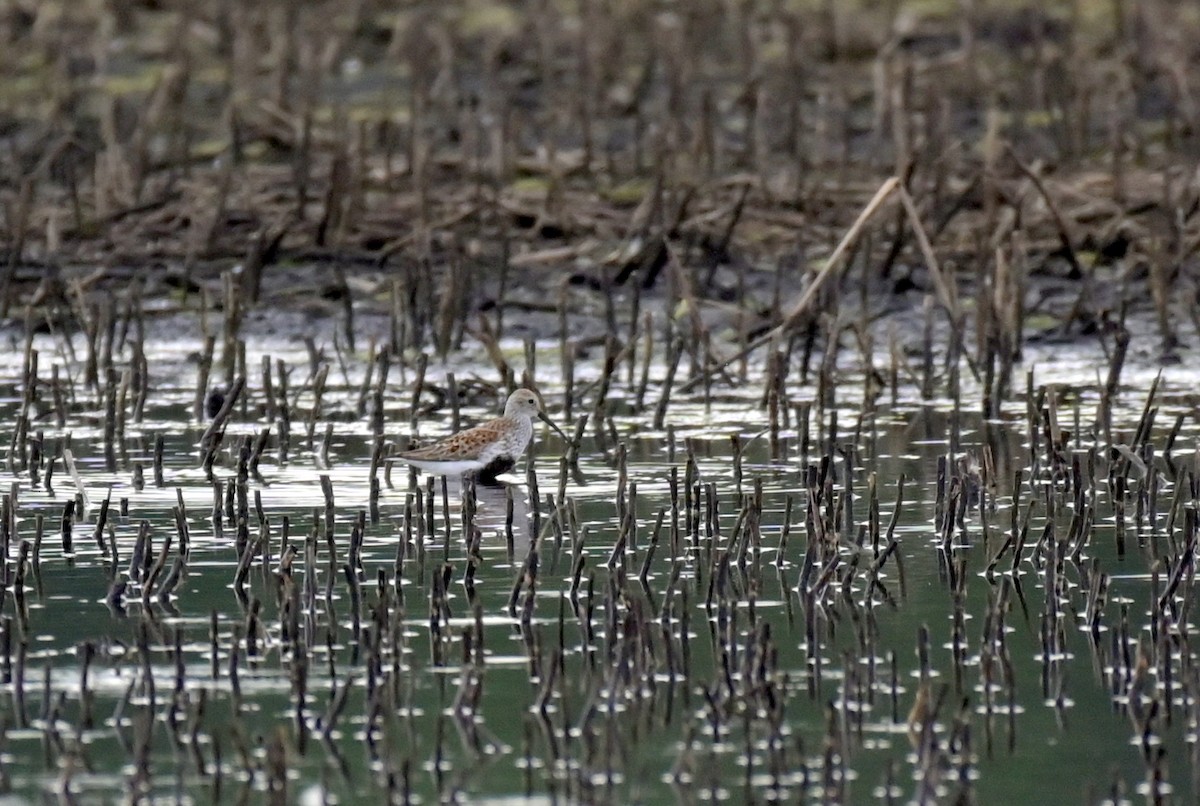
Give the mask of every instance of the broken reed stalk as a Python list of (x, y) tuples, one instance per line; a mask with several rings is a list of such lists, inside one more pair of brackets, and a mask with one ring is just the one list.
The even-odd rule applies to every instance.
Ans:
[(246, 384), (246, 375), (240, 375), (235, 380), (227, 392), (225, 399), (220, 409), (213, 418), (200, 440), (200, 449), (204, 465), (211, 468), (211, 461), (220, 443), (220, 437), (223, 436), (226, 422), (231, 414)]
[(756, 350), (789, 333), (809, 311), (821, 288), (842, 266), (843, 260), (850, 248), (856, 244), (866, 225), (884, 203), (900, 186), (899, 178), (892, 176), (880, 186), (827, 259), (825, 264), (808, 285), (797, 300), (788, 306), (780, 323), (752, 341), (732, 356), (710, 367), (683, 384), (680, 391), (687, 391), (704, 382)]
[[(956, 347), (962, 348), (965, 344), (965, 335), (963, 329), (963, 319), (953, 282), (948, 282), (942, 272), (915, 205), (905, 186), (901, 185), (896, 189), (914, 232), (928, 271), (934, 283), (940, 303), (947, 315)], [(976, 380), (980, 380), (980, 375), (974, 361), (966, 350), (958, 350), (966, 360)]]
[(1096, 433), (1103, 433), (1105, 444), (1111, 446), (1113, 442), (1111, 433), (1113, 404), (1119, 388), (1120, 378), (1131, 339), (1131, 334), (1122, 324), (1115, 337), (1115, 346), (1111, 358), (1105, 383), (1102, 389), (1095, 422), (1093, 427)]

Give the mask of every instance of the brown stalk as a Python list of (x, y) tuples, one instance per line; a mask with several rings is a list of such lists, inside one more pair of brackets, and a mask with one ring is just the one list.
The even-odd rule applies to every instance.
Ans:
[(899, 178), (890, 177), (878, 189), (829, 256), (824, 267), (820, 270), (797, 300), (788, 306), (781, 323), (752, 341), (736, 354), (709, 367), (681, 386), (681, 391), (687, 391), (709, 378), (726, 369), (740, 359), (792, 330), (808, 312), (822, 286), (841, 268), (842, 260), (857, 241), (867, 223), (900, 185)]

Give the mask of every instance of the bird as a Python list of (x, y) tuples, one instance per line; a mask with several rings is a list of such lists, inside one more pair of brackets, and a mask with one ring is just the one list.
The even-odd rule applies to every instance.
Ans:
[(528, 389), (518, 389), (507, 398), (503, 416), (451, 435), (426, 446), (399, 453), (399, 458), (412, 466), (427, 472), (441, 475), (474, 474), (479, 482), (495, 485), (498, 476), (513, 469), (518, 459), (525, 451), (533, 435), (533, 417), (546, 423), (566, 440), (566, 435), (547, 416), (536, 393)]

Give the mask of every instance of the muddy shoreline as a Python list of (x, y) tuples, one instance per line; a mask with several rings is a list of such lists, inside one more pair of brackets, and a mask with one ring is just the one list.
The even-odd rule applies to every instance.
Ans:
[(685, 13), (638, 3), (541, 9), (541, 17), (487, 3), (388, 12), (370, 1), (347, 13), (326, 2), (291, 11), (199, 3), (187, 14), (149, 2), (118, 11), (14, 2), (0, 12), (12, 111), (0, 127), (0, 199), (6, 236), (0, 246), (0, 306), (8, 321), (86, 319), (82, 306), (125, 305), (136, 294), (147, 308), (223, 308), (232, 289), (244, 307), (246, 334), (327, 332), (329, 319), (402, 317), (409, 340), (396, 349), (445, 353), (487, 318), (497, 340), (562, 339), (564, 311), (577, 341), (593, 344), (646, 310), (684, 338), (712, 338), (729, 349), (778, 324), (888, 175), (900, 176), (946, 283), (933, 275), (915, 224), (893, 200), (868, 223), (818, 307), (885, 337), (924, 326), (927, 297), (966, 318), (949, 332), (971, 333), (975, 352), (990, 338), (1079, 340), (1119, 329), (1123, 314), (1149, 322), (1137, 346), (1167, 364), (1191, 358), (1200, 332), (1200, 180), (1191, 167), (1200, 127), (1164, 64), (1194, 65), (1180, 32), (1200, 25), (1191, 10), (1165, 3), (1074, 17), (1059, 10), (931, 8), (924, 14), (849, 4), (818, 9), (697, 4)]

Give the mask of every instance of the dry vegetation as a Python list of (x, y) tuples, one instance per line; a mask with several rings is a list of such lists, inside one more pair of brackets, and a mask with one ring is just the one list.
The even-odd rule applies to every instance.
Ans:
[[(0, 503), (0, 550), (14, 615), (0, 618), (0, 677), (13, 694), (0, 743), (38, 741), (64, 802), (83, 789), (93, 725), (89, 669), (126, 669), (109, 738), (122, 740), (120, 785), (130, 801), (183, 796), (194, 771), (220, 800), (226, 771), (273, 804), (287, 802), (297, 758), (354, 784), (332, 736), (363, 706), (344, 741), (371, 767), (372, 792), (410, 803), (410, 790), (473, 795), (471, 777), (493, 749), (482, 725), (487, 572), (511, 623), (488, 624), (505, 666), (525, 654), (527, 793), (544, 770), (549, 800), (618, 802), (645, 768), (623, 730), (652, 742), (681, 730), (669, 781), (684, 801), (719, 798), (735, 750), (745, 759), (742, 799), (848, 801), (854, 752), (888, 746), (863, 738), (865, 719), (906, 727), (911, 748), (886, 761), (884, 798), (897, 793), (908, 764), (917, 802), (971, 802), (980, 747), (991, 764), (993, 726), (1008, 727), (1010, 753), (1022, 696), (1065, 712), (1090, 663), (1115, 716), (1128, 715), (1132, 734), (1110, 727), (1112, 748), (1140, 748), (1148, 803), (1171, 792), (1161, 738), (1200, 724), (1200, 667), (1189, 634), (1198, 538), (1194, 400), (1146, 389), (1139, 419), (1116, 410), (1132, 334), (1154, 330), (1150, 355), (1178, 361), (1200, 333), (1200, 10), (1193, 2), (1091, 0), (1025, 6), (1003, 0), (0, 0), (0, 315), (11, 344), (25, 337), (21, 380), (10, 391), (9, 491)], [(485, 564), (475, 488), (391, 474), (398, 400), (410, 400), (407, 435), (419, 438), (428, 405), (479, 403), (521, 383), (535, 388), (540, 338), (558, 335), (554, 412), (572, 433), (558, 464), (483, 502), (505, 518), (505, 563)], [(935, 554), (949, 620), (918, 627), (916, 683), (907, 721), (899, 705), (912, 680), (874, 618), (908, 599), (899, 539)], [(1031, 335), (1098, 339), (1108, 351), (1096, 398), (1015, 367)], [(329, 304), (345, 318), (333, 344), (308, 336), (308, 371), (245, 337), (247, 314)], [(72, 613), (54, 588), (106, 573), (108, 611), (125, 643), (92, 638), (49, 659), (39, 641)], [(191, 375), (147, 349), (154, 315), (201, 336), (190, 423), (162, 425), (178, 415), (178, 390), (155, 401), (156, 383)], [(934, 420), (944, 416), (946, 453), (937, 459), (932, 542), (920, 532), (897, 533), (906, 500), (922, 503), (928, 482), (909, 448), (933, 454)], [(77, 576), (72, 530), (88, 518), (72, 451), (103, 452), (106, 490)], [(355, 468), (334, 422), (354, 420), (359, 456), (370, 454), (368, 494), (337, 500), (329, 467)], [(769, 468), (745, 451), (756, 438), (718, 421), (761, 387)], [(280, 676), (290, 709), (242, 708), (239, 669)], [(61, 499), (62, 550), (39, 569), (55, 466), (77, 490)], [(229, 597), (221, 561), (236, 552), (236, 609), (213, 609), (182, 583), (191, 572)], [(201, 490), (206, 555), (190, 569), (186, 486)], [(876, 400), (923, 395), (918, 428), (877, 417)], [(808, 695), (819, 739), (807, 749), (783, 710)], [(410, 680), (436, 667), (436, 707), (410, 708)], [(676, 430), (703, 387), (704, 437)], [(743, 395), (713, 413), (713, 385), (738, 377)], [(483, 347), (461, 364), (438, 362), (471, 336)], [(870, 326), (905, 316), (905, 338), (886, 341)], [(1031, 741), (1035, 757), (1089, 729)], [(35, 663), (46, 664), (36, 722), (32, 713)], [(446, 765), (443, 747), (456, 727), (465, 750)], [(714, 662), (692, 666), (689, 646), (709, 644)], [(62, 714), (78, 714), (74, 741), (61, 742)], [(615, 472), (587, 488), (583, 462)], [(574, 497), (603, 514), (581, 528)], [(532, 524), (517, 555), (513, 518)], [(1053, 770), (1096, 785), (1098, 770)], [(564, 643), (572, 616), (580, 627), (578, 651)], [(197, 426), (204, 481), (191, 471)], [(1113, 803), (1129, 770), (1112, 773)]]
[(1054, 326), (1064, 334), (1090, 333), (1129, 301), (1153, 300), (1164, 357), (1176, 357), (1183, 329), (1195, 326), (1200, 177), (1195, 169), (1200, 11), (1184, 2), (949, 3), (590, 0), (524, 2), (170, 2), (1, 0), (0, 16), (0, 212), (3, 312), (60, 299), (69, 290), (202, 284), (238, 263), (248, 300), (272, 292), (272, 265), (336, 265), (362, 278), (367, 298), (384, 298), (397, 281), (419, 296), (430, 279), (469, 299), (456, 316), (503, 298), (506, 277), (551, 292), (566, 280), (596, 288), (664, 286), (670, 298), (728, 301), (765, 287), (745, 332), (761, 332), (782, 321), (785, 307), (887, 176), (899, 176), (916, 212), (890, 201), (849, 246), (846, 263), (884, 294), (923, 288), (977, 337), (979, 360), (1018, 349), (1032, 281), (1055, 279)]

